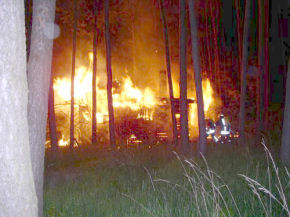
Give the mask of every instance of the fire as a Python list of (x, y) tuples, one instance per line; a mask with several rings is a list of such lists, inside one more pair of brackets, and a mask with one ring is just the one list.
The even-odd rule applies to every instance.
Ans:
[(67, 139), (66, 141), (63, 134), (62, 137), (58, 142), (58, 145), (61, 147), (68, 146), (69, 145), (69, 141)]
[[(119, 79), (118, 85), (114, 86), (112, 90), (113, 102), (113, 106), (116, 110), (126, 108), (138, 113), (136, 119), (153, 120), (155, 110), (158, 103), (158, 99), (155, 92), (151, 88), (147, 87), (143, 89), (136, 87), (130, 77), (126, 76)], [(81, 124), (75, 132), (81, 134), (77, 139), (84, 135), (79, 132), (83, 130), (85, 132), (85, 136), (90, 137), (91, 133), (89, 124), (92, 118), (92, 55), (90, 52), (89, 56), (90, 62), (89, 67), (80, 66), (76, 70), (74, 83), (75, 115), (75, 122)], [(58, 114), (65, 114), (67, 119), (65, 123), (61, 122), (61, 126), (58, 127), (62, 133), (62, 137), (59, 141), (59, 146), (66, 146), (70, 143), (64, 138), (68, 138), (70, 108), (71, 92), (71, 82), (70, 78), (54, 78), (55, 103), (57, 107), (56, 112)], [(97, 100), (97, 111), (95, 115), (98, 124), (98, 128), (103, 127), (103, 124), (108, 122), (108, 115), (106, 81), (103, 77), (102, 80), (99, 75), (101, 74), (106, 75), (105, 68), (104, 66), (101, 71), (97, 72), (96, 84)], [(202, 82), (203, 91), (205, 116), (209, 115), (208, 111), (212, 109), (214, 100), (214, 92), (208, 79), (207, 79)], [(189, 105), (189, 124), (191, 127), (196, 129), (197, 125), (197, 107), (195, 103)], [(174, 92), (175, 97), (179, 97), (179, 86), (177, 81), (173, 80)], [(88, 130), (83, 127), (83, 122), (88, 126)], [(177, 117), (180, 114), (176, 114)], [(192, 132), (191, 135), (195, 135)]]
[(125, 77), (127, 78), (123, 78), (123, 84), (121, 93), (113, 93), (113, 105), (115, 108), (119, 108), (119, 107), (123, 108), (128, 107), (132, 110), (135, 111), (139, 110), (144, 107), (149, 108), (153, 108), (156, 104), (156, 98), (154, 92), (149, 88), (147, 88), (143, 91), (133, 85), (133, 83), (130, 77)]
[[(214, 92), (212, 87), (211, 86), (209, 79), (207, 79), (202, 81), (203, 96), (204, 106), (205, 118), (209, 117), (210, 115), (209, 110), (210, 112), (210, 108), (214, 106), (213, 101), (214, 103)], [(189, 111), (189, 122), (190, 126), (194, 128), (198, 128), (197, 109), (197, 105), (195, 102), (194, 104), (190, 104)], [(198, 134), (197, 133), (196, 130), (194, 131), (192, 130), (191, 134), (194, 135)]]

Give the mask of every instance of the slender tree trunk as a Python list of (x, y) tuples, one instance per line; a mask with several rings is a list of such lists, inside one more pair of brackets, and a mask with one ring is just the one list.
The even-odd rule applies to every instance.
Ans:
[[(237, 30), (238, 46), (238, 61), (237, 59), (238, 67), (238, 74), (241, 80), (241, 72), (242, 58), (242, 50), (243, 44), (242, 39), (242, 24), (240, 8), (240, 1), (238, 0), (234, 0), (235, 2), (236, 14), (237, 18)], [(239, 86), (236, 87), (240, 88)]]
[(285, 100), (284, 115), (283, 126), (282, 137), (282, 141), (280, 155), (282, 162), (289, 166), (290, 166), (290, 57), (288, 60), (288, 67), (286, 85), (286, 93)]
[(250, 0), (246, 0), (245, 13), (244, 19), (243, 36), (243, 48), (241, 70), (241, 83), (240, 104), (239, 125), (240, 140), (241, 141), (239, 141), (241, 145), (245, 145), (245, 122), (246, 114), (245, 110), (246, 92), (246, 75), (248, 63), (248, 39), (249, 31), (250, 11)]
[(180, 110), (181, 130), (180, 134), (181, 142), (181, 147), (184, 152), (190, 151), (189, 150), (189, 142), (188, 127), (188, 123), (187, 92), (187, 77), (186, 62), (187, 58), (186, 57), (186, 22), (186, 1), (184, 0), (180, 0), (180, 32), (180, 64)]
[(0, 100), (1, 104), (0, 111), (0, 137), (1, 141), (0, 150), (0, 216), (7, 217), (21, 217), (26, 216), (33, 217), (37, 217), (37, 198), (34, 184), (29, 143), (29, 137), (27, 116), (28, 90), (27, 84), (26, 63), (25, 28), (24, 1), (16, 0), (6, 0), (1, 1), (0, 20), (0, 50)]
[(107, 92), (108, 102), (109, 122), (109, 126), (110, 144), (111, 148), (115, 147), (116, 144), (115, 139), (115, 133), (114, 114), (113, 106), (112, 91), (112, 79), (111, 60), (110, 40), (109, 17), (109, 0), (105, 0), (105, 6), (104, 4), (105, 14), (105, 29), (106, 49), (106, 55), (107, 75)]
[(76, 42), (77, 24), (77, 20), (78, 14), (77, 16), (78, 11), (77, 4), (77, 0), (74, 0), (74, 19), (73, 40), (72, 61), (72, 65), (71, 84), (71, 103), (70, 122), (70, 149), (73, 149), (74, 143), (74, 88), (75, 66), (76, 48)]
[(33, 3), (33, 18), (30, 55), (28, 65), (28, 84), (29, 90), (28, 113), (29, 133), (30, 147), (35, 186), (38, 199), (38, 216), (43, 217), (43, 183), (44, 161), (45, 146), (47, 121), (48, 103), (49, 90), (51, 71), (53, 39), (54, 39), (54, 30), (55, 4), (55, 0), (48, 1), (34, 0)]
[(209, 3), (211, 19), (211, 23), (213, 32), (214, 50), (214, 63), (215, 69), (214, 67), (216, 77), (215, 79), (217, 83), (218, 88), (217, 89), (218, 92), (221, 96), (221, 79), (220, 64), (219, 55), (217, 39), (217, 30), (216, 23), (215, 21), (217, 16), (214, 12), (214, 7), (213, 9), (212, 4), (215, 3), (211, 0), (209, 2)]
[(259, 22), (258, 20), (259, 26), (258, 33), (259, 31), (258, 57), (259, 75), (257, 78), (258, 83), (257, 88), (258, 89), (257, 94), (257, 109), (256, 113), (257, 121), (257, 132), (258, 132), (257, 136), (258, 142), (260, 139), (260, 134), (263, 129), (263, 123), (264, 103), (264, 89), (263, 91), (264, 85), (264, 75), (265, 71), (264, 60), (264, 21), (265, 23), (264, 14), (264, 0), (259, 0), (258, 10)]
[[(209, 64), (208, 63), (209, 67), (209, 72), (210, 70), (209, 74), (212, 81), (214, 81), (215, 89), (217, 89), (216, 86), (217, 88), (216, 76), (217, 78), (216, 74), (216, 70), (213, 74), (212, 60), (211, 57), (211, 46), (210, 46), (211, 44), (209, 38), (210, 37), (209, 32), (208, 16), (208, 12), (205, 8), (205, 14), (206, 26), (206, 30), (205, 35), (206, 33), (206, 41), (207, 53)], [(205, 7), (206, 9), (207, 7), (207, 2)]]
[(165, 41), (166, 57), (167, 74), (168, 78), (168, 83), (170, 100), (171, 110), (172, 125), (173, 139), (173, 143), (176, 147), (178, 144), (178, 140), (177, 127), (175, 113), (176, 113), (174, 103), (174, 98), (172, 81), (171, 68), (170, 58), (169, 41), (168, 36), (167, 23), (164, 8), (164, 2), (163, 0), (159, 0), (160, 9), (161, 11), (161, 15), (164, 27), (164, 37)]
[(263, 122), (264, 128), (268, 120), (268, 116), (269, 98), (269, 9), (269, 0), (264, 0), (265, 10), (265, 36), (264, 53), (265, 51), (264, 62), (265, 67), (264, 78), (264, 107)]
[(98, 34), (97, 23), (98, 9), (99, 1), (97, 0), (94, 5), (94, 30), (93, 49), (93, 66), (92, 85), (92, 144), (95, 144), (97, 141), (97, 122), (96, 118), (97, 108), (97, 95), (96, 88), (97, 68), (97, 46)]
[(206, 152), (206, 138), (205, 123), (204, 106), (203, 97), (202, 82), (199, 58), (198, 47), (198, 43), (197, 30), (195, 14), (194, 7), (194, 0), (188, 0), (189, 9), (190, 23), (191, 38), (192, 48), (192, 55), (194, 71), (195, 79), (196, 90), (197, 102), (198, 114), (199, 136), (199, 152), (204, 155)]
[(51, 144), (52, 151), (56, 152), (58, 149), (58, 141), (57, 136), (56, 123), (55, 116), (54, 99), (53, 81), (53, 76), (51, 75), (50, 83), (49, 94), (49, 106), (48, 110), (49, 122), (49, 128), (50, 132)]

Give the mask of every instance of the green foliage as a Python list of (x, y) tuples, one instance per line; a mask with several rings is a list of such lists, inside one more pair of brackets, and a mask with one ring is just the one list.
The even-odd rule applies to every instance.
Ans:
[(266, 157), (262, 149), (241, 149), (237, 147), (214, 146), (206, 158), (195, 157), (191, 159), (180, 156), (171, 150), (163, 147), (156, 147), (152, 149), (129, 149), (112, 152), (85, 149), (74, 153), (61, 153), (59, 159), (52, 162), (48, 154), (46, 159), (45, 200), (44, 214), (48, 217), (59, 216), (144, 216), (283, 216), (287, 216), (287, 211), (264, 191), (258, 191), (260, 196), (254, 192), (252, 187), (244, 178), (245, 176), (252, 179), (264, 187), (260, 189), (268, 189), (275, 198), (283, 204), (281, 197), (281, 189), (277, 188), (280, 182), (284, 192), (289, 194), (289, 175), (286, 170), (279, 165), (274, 165), (268, 151)]

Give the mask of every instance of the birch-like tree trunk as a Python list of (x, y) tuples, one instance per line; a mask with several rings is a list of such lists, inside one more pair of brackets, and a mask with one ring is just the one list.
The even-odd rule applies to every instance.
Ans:
[(107, 94), (108, 102), (109, 122), (109, 130), (110, 142), (110, 146), (111, 148), (115, 147), (116, 144), (115, 139), (115, 133), (114, 114), (113, 106), (112, 91), (112, 77), (111, 60), (111, 56), (110, 39), (110, 35), (109, 16), (109, 0), (105, 0), (104, 4), (105, 16), (105, 29), (106, 49), (106, 56), (107, 76)]
[(179, 53), (180, 59), (180, 110), (181, 130), (180, 134), (181, 142), (181, 147), (184, 152), (190, 151), (189, 150), (189, 142), (188, 127), (188, 123), (187, 92), (187, 80), (186, 59), (186, 7), (186, 1), (184, 0), (180, 0), (180, 15), (179, 13), (180, 19), (179, 17), (180, 27), (180, 46), (180, 55)]
[(249, 33), (250, 13), (250, 0), (246, 0), (244, 20), (243, 35), (243, 43), (242, 58), (242, 62), (240, 65), (241, 77), (240, 75), (241, 81), (240, 102), (239, 124), (239, 131), (240, 135), (239, 142), (241, 145), (245, 145), (245, 122), (246, 114), (245, 110), (246, 92), (246, 77), (248, 62), (248, 37)]
[(194, 0), (188, 0), (189, 9), (190, 23), (191, 38), (192, 50), (192, 55), (194, 72), (195, 80), (196, 91), (197, 101), (198, 119), (199, 133), (199, 152), (204, 155), (206, 152), (206, 139), (205, 122), (204, 107), (203, 94), (202, 85), (201, 70), (200, 65), (198, 43), (197, 30), (195, 14), (194, 5)]
[(282, 143), (281, 148), (280, 155), (282, 162), (289, 166), (290, 166), (290, 57), (288, 60), (288, 67), (286, 85), (286, 93), (285, 100), (284, 115), (283, 124), (282, 139)]
[(173, 138), (173, 143), (176, 147), (178, 144), (178, 137), (176, 120), (175, 113), (176, 113), (174, 103), (174, 99), (173, 88), (171, 70), (170, 55), (169, 44), (168, 33), (166, 17), (164, 9), (164, 0), (159, 0), (159, 3), (163, 25), (165, 45), (166, 58), (167, 74), (168, 81), (169, 93), (171, 109), (172, 128)]
[(52, 51), (54, 34), (55, 0), (46, 1), (40, 0), (33, 0), (33, 14), (31, 42), (30, 55), (28, 65), (28, 86), (29, 90), (28, 107), (28, 115), (29, 133), (30, 147), (32, 162), (32, 166), (36, 191), (38, 199), (38, 216), (43, 217), (43, 184), (44, 162), (47, 117), (49, 88), (50, 83)]
[(16, 0), (2, 0), (0, 8), (0, 51), (0, 100), (1, 104), (0, 111), (0, 137), (1, 141), (0, 150), (0, 216), (7, 217), (21, 217), (26, 216), (33, 217), (37, 217), (37, 200), (33, 177), (29, 144), (29, 137), (27, 115), (28, 92), (26, 70), (26, 59), (24, 1)]

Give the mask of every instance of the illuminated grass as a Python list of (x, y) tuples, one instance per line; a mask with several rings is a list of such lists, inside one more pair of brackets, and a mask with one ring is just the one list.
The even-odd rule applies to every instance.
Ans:
[[(289, 211), (285, 207), (289, 208), (289, 175), (285, 169), (277, 164), (273, 167), (273, 162), (266, 152), (266, 157), (262, 149), (251, 151), (234, 147), (224, 147), (213, 151), (205, 159), (199, 158), (188, 159), (163, 148), (157, 148), (149, 150), (125, 150), (118, 153), (86, 151), (75, 153), (71, 159), (69, 152), (53, 164), (47, 158), (47, 166), (45, 184), (45, 203), (44, 212), (46, 217), (61, 216), (77, 217), (92, 216), (134, 216), (138, 217), (147, 216), (251, 216), (289, 216)], [(258, 199), (251, 184), (261, 189)], [(279, 204), (273, 197), (280, 201)], [(252, 180), (260, 184), (256, 185)], [(272, 197), (267, 191), (271, 192)], [(243, 174), (242, 178), (239, 174)]]

